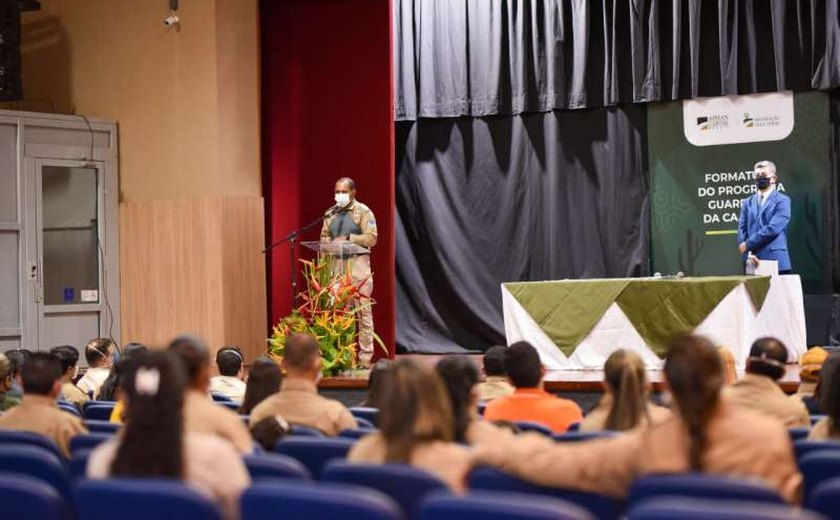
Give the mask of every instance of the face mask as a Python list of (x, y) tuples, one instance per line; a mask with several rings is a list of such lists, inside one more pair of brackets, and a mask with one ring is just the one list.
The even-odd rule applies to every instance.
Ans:
[(760, 177), (755, 180), (756, 185), (759, 190), (763, 190), (769, 187), (770, 185), (770, 178), (768, 177)]
[(350, 195), (347, 193), (336, 193), (335, 196), (335, 201), (338, 205), (343, 207), (344, 206), (348, 205), (350, 201)]

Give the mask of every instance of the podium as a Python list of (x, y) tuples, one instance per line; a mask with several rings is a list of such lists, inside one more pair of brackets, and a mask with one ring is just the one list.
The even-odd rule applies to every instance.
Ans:
[(336, 257), (343, 260), (351, 258), (359, 255), (370, 254), (370, 249), (360, 246), (349, 241), (334, 241), (330, 242), (318, 241), (305, 241), (300, 243), (305, 247), (318, 253), (319, 257)]

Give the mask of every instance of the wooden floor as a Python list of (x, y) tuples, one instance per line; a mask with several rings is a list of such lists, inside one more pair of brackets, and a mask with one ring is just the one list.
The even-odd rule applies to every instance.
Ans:
[[(603, 370), (565, 370), (563, 371), (547, 371), (544, 383), (545, 389), (550, 392), (602, 392)], [(327, 389), (363, 389), (367, 388), (368, 371), (361, 371), (348, 377), (326, 378), (320, 382), (319, 387)], [(780, 386), (788, 393), (795, 393), (800, 381), (798, 365), (788, 365), (787, 372), (780, 382)], [(433, 365), (446, 355), (425, 355), (409, 354), (396, 356), (400, 359), (411, 359), (419, 363)], [(652, 370), (647, 372), (648, 377), (652, 384), (655, 391), (662, 391), (664, 378), (661, 370)], [(477, 355), (470, 356), (480, 368), (482, 364), (482, 356)]]

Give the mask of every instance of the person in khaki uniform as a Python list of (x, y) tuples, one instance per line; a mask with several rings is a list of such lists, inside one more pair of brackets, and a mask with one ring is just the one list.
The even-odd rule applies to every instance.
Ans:
[(213, 402), (208, 393), (210, 375), (210, 357), (208, 349), (199, 338), (188, 335), (176, 337), (170, 344), (168, 350), (180, 359), (187, 383), (183, 406), (184, 422), (184, 429), (186, 433), (213, 434), (228, 441), (240, 452), (246, 454), (253, 452), (253, 444), (249, 431), (237, 413)]
[(519, 435), (506, 442), (476, 450), (475, 463), (492, 465), (538, 485), (590, 491), (617, 498), (626, 498), (635, 479), (649, 474), (699, 472), (759, 480), (776, 490), (787, 500), (796, 503), (800, 498), (802, 479), (795, 462), (791, 440), (785, 427), (777, 420), (734, 405), (720, 397), (723, 381), (722, 363), (714, 346), (707, 339), (696, 336), (685, 336), (672, 341), (664, 367), (665, 379), (676, 404), (671, 418), (645, 429), (638, 429), (607, 439), (576, 443), (560, 443), (533, 433)]
[[(333, 209), (328, 211), (322, 227), (321, 240), (327, 242), (335, 242), (346, 241), (371, 250), (377, 243), (377, 227), (374, 215), (369, 207), (356, 200), (356, 190), (355, 183), (352, 179), (345, 177), (338, 180), (335, 185), (335, 198), (337, 210)], [(349, 268), (354, 283), (363, 283), (360, 289), (360, 297), (355, 301), (356, 306), (365, 306), (358, 312), (357, 323), (359, 350), (359, 360), (363, 366), (369, 366), (373, 353), (374, 332), (371, 299), (373, 284), (369, 253), (346, 259), (339, 259), (333, 267), (343, 272)]]
[(287, 337), (282, 365), (285, 371), (280, 391), (265, 399), (252, 410), (249, 423), (256, 424), (267, 417), (282, 416), (289, 424), (304, 426), (317, 429), (330, 436), (337, 436), (342, 430), (358, 428), (357, 422), (348, 409), (341, 403), (318, 395), (316, 385), (321, 373), (321, 363), (320, 346), (315, 338), (307, 334), (297, 334)]
[(723, 394), (724, 398), (736, 405), (778, 419), (785, 427), (810, 427), (810, 416), (804, 404), (799, 400), (791, 400), (776, 383), (785, 373), (785, 362), (787, 358), (787, 349), (783, 343), (776, 338), (766, 337), (756, 340), (752, 345), (747, 363), (746, 373), (740, 380), (726, 388)]
[(71, 439), (77, 435), (87, 433), (87, 430), (79, 418), (60, 410), (55, 402), (61, 391), (61, 368), (58, 360), (50, 354), (37, 353), (31, 355), (24, 364), (21, 374), (24, 392), (22, 403), (4, 413), (0, 418), (0, 429), (24, 431), (39, 434), (52, 439), (64, 455), (70, 457), (69, 445)]
[(505, 363), (506, 347), (496, 345), (490, 348), (483, 354), (483, 370), (486, 376), (486, 380), (478, 385), (479, 401), (486, 402), (501, 397), (513, 394), (515, 389), (508, 380), (505, 370)]
[(78, 373), (78, 366), (79, 354), (75, 347), (68, 345), (53, 347), (49, 352), (58, 358), (63, 373), (62, 376), (62, 387), (61, 398), (71, 403), (81, 410), (83, 403), (89, 400), (88, 395), (76, 386), (73, 382)]

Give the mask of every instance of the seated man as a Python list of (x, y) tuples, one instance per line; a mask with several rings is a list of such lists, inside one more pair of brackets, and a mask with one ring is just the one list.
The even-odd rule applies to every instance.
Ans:
[(242, 453), (250, 453), (254, 450), (250, 433), (237, 413), (213, 402), (208, 393), (210, 366), (210, 354), (202, 340), (194, 336), (185, 335), (175, 338), (167, 349), (180, 359), (187, 384), (183, 407), (184, 430), (189, 433), (197, 433), (214, 434), (227, 440)]
[(757, 339), (752, 345), (746, 367), (746, 374), (738, 381), (724, 390), (723, 398), (734, 404), (778, 419), (787, 427), (810, 427), (810, 417), (805, 405), (799, 400), (789, 399), (776, 382), (786, 373), (785, 363), (787, 359), (787, 349), (783, 343), (776, 338), (765, 337)]
[(512, 394), (515, 388), (508, 381), (505, 370), (505, 365), (506, 347), (497, 345), (490, 348), (484, 353), (483, 360), (483, 367), (486, 378), (485, 382), (480, 383), (478, 388), (479, 396), (479, 401), (490, 401), (496, 398)]
[(100, 387), (107, 378), (114, 362), (114, 356), (116, 349), (115, 343), (107, 338), (97, 338), (90, 341), (85, 348), (85, 358), (89, 367), (82, 378), (77, 382), (77, 386), (84, 392), (91, 395), (96, 399)]
[(23, 395), (23, 391), (20, 374), (24, 363), (32, 353), (27, 349), (13, 349), (5, 352), (6, 356), (10, 363), (11, 387), (6, 393), (6, 398), (16, 399), (18, 403)]
[(491, 421), (501, 420), (510, 421), (527, 421), (540, 423), (547, 426), (556, 433), (566, 432), (570, 425), (583, 419), (582, 411), (577, 404), (570, 400), (559, 398), (544, 391), (542, 382), (544, 370), (536, 350), (529, 342), (521, 341), (508, 347), (505, 359), (505, 369), (509, 380), (515, 388), (514, 394), (495, 399), (488, 404), (485, 410), (484, 419)]
[(78, 368), (79, 353), (74, 346), (65, 345), (54, 347), (49, 352), (58, 358), (62, 371), (62, 385), (61, 398), (73, 404), (81, 410), (82, 404), (89, 399), (87, 395), (73, 383), (73, 379), (77, 376)]
[(210, 392), (217, 393), (226, 396), (241, 405), (246, 389), (246, 384), (243, 380), (244, 372), (243, 364), (244, 359), (243, 355), (239, 347), (231, 346), (227, 346), (221, 348), (216, 355), (216, 362), (220, 375), (210, 379)]
[(320, 346), (315, 338), (306, 334), (296, 334), (287, 338), (282, 366), (285, 370), (285, 375), (279, 392), (263, 401), (253, 409), (250, 420), (253, 425), (266, 417), (280, 415), (293, 425), (300, 425), (318, 429), (327, 435), (334, 436), (343, 430), (357, 428), (358, 424), (348, 409), (340, 402), (322, 397), (318, 394), (316, 384), (321, 374), (321, 363)]
[(61, 367), (58, 360), (53, 355), (42, 353), (35, 353), (30, 356), (22, 367), (21, 374), (24, 393), (21, 404), (9, 410), (0, 417), (0, 429), (27, 431), (43, 435), (52, 439), (64, 454), (69, 457), (69, 445), (71, 437), (88, 432), (79, 418), (60, 410), (57, 405), (56, 400), (61, 391)]

